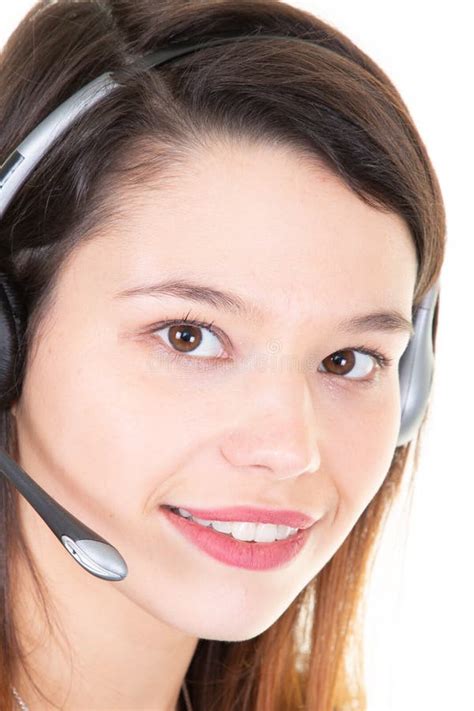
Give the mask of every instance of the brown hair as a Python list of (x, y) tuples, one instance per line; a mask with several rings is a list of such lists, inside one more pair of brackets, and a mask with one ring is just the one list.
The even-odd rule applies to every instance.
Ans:
[[(413, 308), (439, 278), (445, 251), (445, 215), (439, 184), (422, 140), (395, 86), (375, 62), (338, 30), (309, 13), (275, 0), (57, 0), (43, 0), (35, 5), (8, 40), (1, 55), (0, 90), (0, 163), (43, 118), (75, 91), (105, 71), (119, 70), (122, 86), (98, 103), (55, 143), (10, 204), (0, 225), (0, 269), (15, 278), (23, 294), (28, 320), (25, 335), (25, 358), (16, 373), (20, 386), (38, 327), (51, 304), (55, 282), (67, 256), (96, 230), (120, 218), (118, 194), (142, 189), (147, 179), (179, 177), (179, 169), (196, 147), (221, 136), (292, 147), (310, 160), (322, 162), (366, 203), (404, 217), (413, 238), (420, 261)], [(386, 479), (336, 553), (270, 628), (253, 639), (237, 642), (200, 639), (186, 676), (194, 711), (242, 709), (264, 711), (340, 711), (366, 708), (362, 651), (362, 603), (382, 525), (400, 491), (412, 444), (396, 448)], [(14, 551), (29, 559), (16, 514), (18, 494), (6, 478), (0, 477), (0, 605), (1, 625), (0, 708), (12, 709), (10, 685), (19, 664), (26, 664), (12, 621), (12, 563)], [(133, 60), (173, 42), (209, 40), (227, 34), (253, 35), (247, 40), (199, 50), (154, 70), (138, 71), (129, 67)], [(10, 401), (4, 400), (0, 423), (0, 444), (15, 458), (18, 452)], [(281, 39), (257, 40), (257, 34), (284, 34), (312, 41), (298, 43)], [(432, 339), (438, 329), (436, 309)], [(415, 456), (418, 461), (418, 435)]]

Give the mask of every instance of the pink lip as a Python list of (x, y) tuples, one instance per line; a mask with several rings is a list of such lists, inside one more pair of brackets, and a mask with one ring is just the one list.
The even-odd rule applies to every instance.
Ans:
[(230, 507), (222, 509), (201, 509), (189, 508), (186, 506), (179, 507), (187, 511), (194, 517), (207, 520), (224, 521), (240, 521), (247, 522), (268, 523), (278, 525), (285, 525), (293, 528), (306, 529), (312, 526), (317, 520), (301, 512), (288, 510), (274, 510), (251, 507)]
[[(297, 532), (285, 540), (263, 543), (242, 541), (234, 539), (232, 535), (228, 535), (215, 531), (212, 526), (203, 526), (174, 512), (169, 508), (162, 506), (161, 508), (166, 519), (189, 541), (208, 555), (222, 563), (235, 567), (253, 570), (268, 570), (282, 567), (286, 565), (300, 553), (312, 533), (313, 529), (309, 528)], [(235, 508), (230, 510), (235, 512)]]

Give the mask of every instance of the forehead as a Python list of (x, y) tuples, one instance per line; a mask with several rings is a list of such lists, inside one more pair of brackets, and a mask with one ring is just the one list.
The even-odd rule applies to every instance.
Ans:
[(287, 310), (303, 308), (309, 297), (325, 308), (333, 308), (335, 298), (343, 302), (356, 298), (361, 306), (392, 300), (392, 305), (407, 305), (415, 284), (417, 263), (415, 247), (407, 226), (398, 215), (377, 210), (367, 205), (338, 178), (322, 167), (302, 159), (292, 150), (265, 146), (216, 145), (209, 150), (196, 153), (187, 167), (181, 166), (179, 178), (164, 188), (161, 179), (147, 181), (142, 190), (121, 191), (119, 215), (112, 228), (86, 244), (77, 266), (83, 263), (85, 280), (101, 275), (96, 287), (112, 294), (160, 279), (171, 272), (182, 277), (208, 279), (214, 284), (228, 285), (271, 310), (276, 301)]

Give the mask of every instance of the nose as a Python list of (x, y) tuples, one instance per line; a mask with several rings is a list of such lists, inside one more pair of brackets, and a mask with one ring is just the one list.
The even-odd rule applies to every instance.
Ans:
[(233, 424), (230, 432), (225, 435), (221, 447), (221, 452), (233, 467), (266, 468), (270, 476), (282, 479), (290, 478), (317, 471), (320, 466), (320, 455), (318, 443), (318, 429), (311, 392), (305, 375), (297, 373), (278, 375), (271, 373), (256, 376), (246, 383), (249, 397), (241, 399), (244, 403), (241, 408), (240, 401), (236, 407), (239, 424)]

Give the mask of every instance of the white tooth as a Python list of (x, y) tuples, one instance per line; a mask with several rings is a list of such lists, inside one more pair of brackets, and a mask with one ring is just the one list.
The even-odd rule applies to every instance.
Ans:
[(277, 528), (277, 539), (280, 540), (286, 538), (296, 532), (299, 529), (288, 527), (290, 526), (282, 525), (278, 525)]
[(279, 537), (277, 531), (278, 526), (271, 524), (265, 524), (259, 523), (257, 526), (254, 540), (257, 542), (272, 542)]
[(257, 526), (258, 525), (254, 523), (244, 522), (236, 522), (232, 524), (231, 532), (233, 537), (238, 540), (245, 541), (250, 541), (254, 540)]
[(180, 514), (184, 517), (191, 517), (191, 513), (184, 509), (178, 507), (178, 510)]
[(210, 526), (212, 522), (213, 521), (198, 518), (196, 517), (192, 517), (193, 521), (194, 521), (204, 526)]
[(212, 523), (212, 527), (216, 530), (222, 533), (230, 534), (231, 532), (232, 525), (230, 522), (220, 521), (213, 521)]

